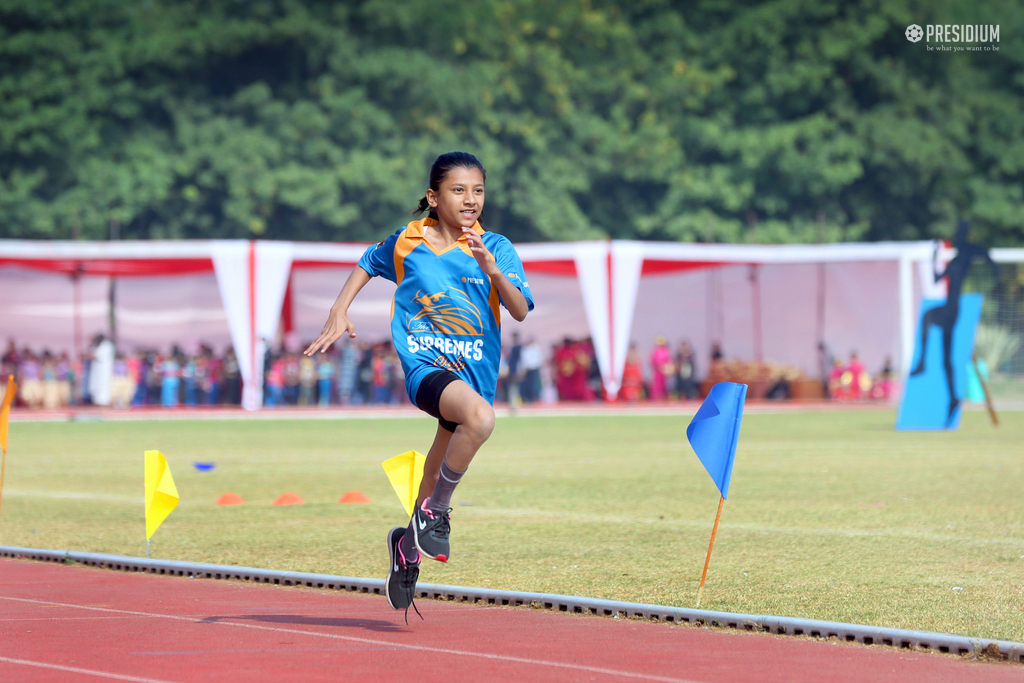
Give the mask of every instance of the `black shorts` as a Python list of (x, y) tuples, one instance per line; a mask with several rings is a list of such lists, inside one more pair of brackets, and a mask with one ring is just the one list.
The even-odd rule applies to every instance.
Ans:
[(459, 379), (455, 374), (445, 370), (439, 370), (429, 374), (421, 381), (417, 391), (415, 403), (422, 410), (438, 420), (440, 426), (453, 434), (458, 424), (444, 419), (441, 415), (439, 409), (439, 403), (442, 392), (449, 384)]

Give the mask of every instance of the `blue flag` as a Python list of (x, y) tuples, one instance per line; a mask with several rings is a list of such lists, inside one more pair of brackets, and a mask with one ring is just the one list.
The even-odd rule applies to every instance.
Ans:
[(735, 454), (737, 446), (747, 389), (747, 385), (729, 382), (715, 384), (685, 431), (689, 442), (719, 490), (723, 498), (727, 498)]

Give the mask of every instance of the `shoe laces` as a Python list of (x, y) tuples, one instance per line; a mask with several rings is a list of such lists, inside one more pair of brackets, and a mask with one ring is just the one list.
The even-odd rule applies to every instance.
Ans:
[(453, 509), (449, 507), (446, 511), (440, 514), (435, 514), (430, 511), (426, 511), (432, 521), (428, 526), (427, 531), (440, 534), (447, 537), (450, 533), (450, 515)]
[[(420, 612), (416, 606), (414, 601), (410, 601), (410, 605), (421, 619), (421, 620), (425, 620)], [(404, 612), (405, 618), (405, 622), (407, 626), (409, 625), (408, 618), (408, 606)]]
[(399, 574), (399, 585), (401, 589), (407, 592), (413, 591), (416, 585), (418, 579), (419, 571), (418, 565), (407, 565), (400, 561), (401, 570)]
[[(422, 621), (424, 619), (415, 604), (415, 587), (418, 579), (419, 569), (417, 565), (407, 566), (403, 565), (399, 577), (399, 586), (406, 594), (410, 596), (409, 604), (415, 611)], [(408, 612), (409, 606), (405, 608), (405, 620), (407, 626), (408, 624)]]

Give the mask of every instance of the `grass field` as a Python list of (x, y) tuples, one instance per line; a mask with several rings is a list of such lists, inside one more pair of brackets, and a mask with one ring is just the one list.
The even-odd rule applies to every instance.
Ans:
[[(702, 606), (710, 609), (806, 617), (1024, 641), (1024, 413), (1003, 413), (1001, 426), (993, 429), (982, 412), (967, 413), (957, 433), (896, 433), (889, 412), (747, 414)], [(153, 557), (382, 578), (387, 564), (385, 533), (406, 520), (379, 462), (411, 448), (426, 449), (434, 429), (430, 419), (88, 423), (13, 424), (0, 529), (0, 544), (144, 555), (142, 450), (156, 447), (167, 455), (182, 501), (153, 539)], [(686, 417), (599, 417), (503, 418), (454, 497), (452, 560), (446, 565), (426, 562), (422, 581), (571, 594), (693, 607), (719, 495), (685, 440)], [(373, 500), (369, 505), (337, 505), (336, 500), (348, 489), (360, 489)], [(306, 505), (274, 508), (269, 503), (286, 490), (304, 497)], [(242, 507), (215, 507), (215, 498), (230, 490), (248, 500)], [(213, 472), (197, 473), (192, 461), (215, 461)]]

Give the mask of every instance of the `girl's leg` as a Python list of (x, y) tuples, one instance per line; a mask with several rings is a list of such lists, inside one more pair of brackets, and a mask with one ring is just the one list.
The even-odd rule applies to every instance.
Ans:
[[(442, 464), (453, 433), (438, 425), (434, 439), (426, 458), (422, 480), (414, 507), (414, 511), (419, 508), (423, 501), (430, 497), (438, 480)], [(415, 563), (419, 561), (419, 552), (415, 544), (415, 534), (411, 525), (413, 520), (410, 520), (410, 525), (401, 542), (401, 549), (403, 556), (408, 562)]]
[(493, 408), (489, 403), (465, 382), (458, 380), (448, 385), (441, 394), (439, 407), (442, 417), (459, 425), (450, 439), (444, 460), (451, 469), (464, 473), (479, 449), (492, 433), (495, 420)]
[(437, 515), (447, 516), (453, 493), (477, 451), (490, 436), (494, 426), (494, 414), (492, 406), (465, 382), (457, 381), (446, 386), (441, 395), (438, 408), (442, 418), (457, 424), (440, 467), (438, 478), (428, 503), (422, 504)]
[(454, 433), (438, 425), (434, 439), (426, 458), (423, 475), (416, 502), (416, 507), (419, 507), (423, 500), (430, 497), (437, 482), (442, 464)]
[(446, 561), (449, 553), (449, 531), (448, 512), (452, 494), (479, 448), (489, 438), (494, 426), (494, 412), (490, 404), (465, 382), (457, 380), (445, 386), (440, 397), (438, 408), (443, 419), (458, 424), (453, 434), (440, 427), (424, 467), (424, 474), (418, 498), (402, 548), (403, 555), (411, 562), (413, 554), (419, 560), (419, 554), (413, 551), (411, 540), (420, 552), (428, 558)]

